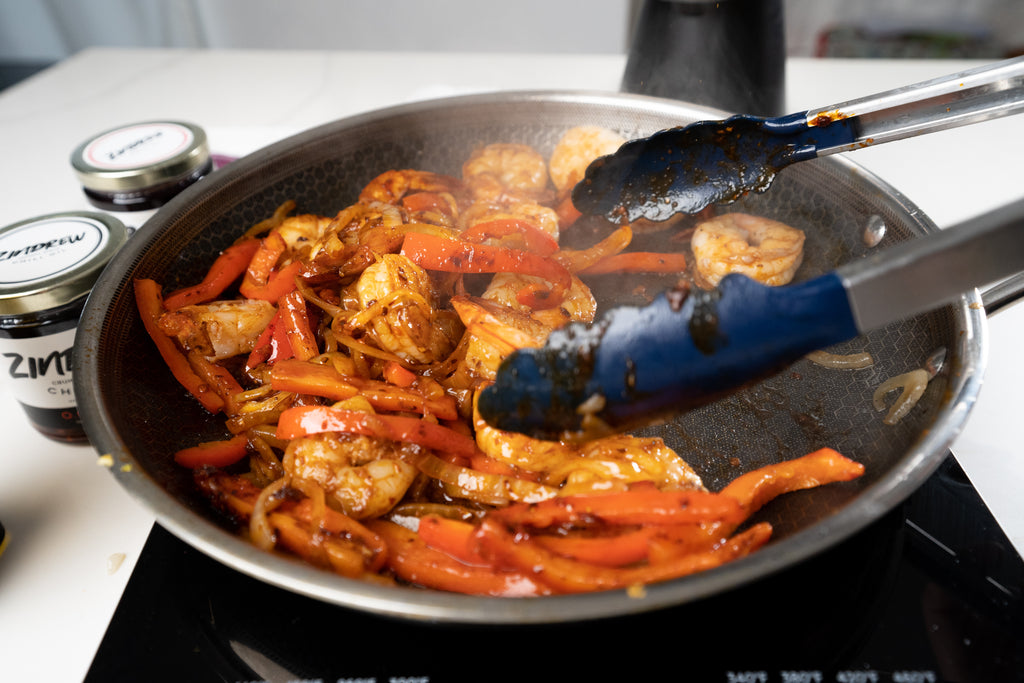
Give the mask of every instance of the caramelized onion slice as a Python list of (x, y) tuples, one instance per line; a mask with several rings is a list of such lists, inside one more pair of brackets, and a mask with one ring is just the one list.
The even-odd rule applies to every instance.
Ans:
[(897, 389), (901, 391), (882, 423), (893, 425), (899, 422), (917, 403), (927, 386), (930, 376), (929, 372), (924, 369), (918, 369), (888, 379), (875, 390), (873, 397), (873, 405), (877, 411), (885, 410), (885, 398), (887, 394)]
[(836, 354), (820, 350), (816, 350), (806, 355), (808, 360), (820, 366), (832, 369), (842, 369), (846, 370), (855, 369), (860, 369), (872, 366), (874, 364), (874, 360), (870, 353), (864, 352), (849, 354)]

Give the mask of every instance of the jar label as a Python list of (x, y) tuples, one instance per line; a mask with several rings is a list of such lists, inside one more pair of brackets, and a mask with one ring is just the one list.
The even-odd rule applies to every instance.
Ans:
[(77, 406), (73, 389), (72, 362), (75, 328), (40, 337), (10, 339), (0, 337), (0, 356), (3, 362), (3, 382), (8, 385), (14, 398), (24, 405), (40, 408), (69, 408)]
[(102, 223), (92, 218), (64, 216), (28, 223), (4, 233), (0, 241), (0, 285), (31, 285), (34, 281), (47, 279), (71, 270), (92, 258), (106, 246), (110, 235), (108, 228)]
[(124, 127), (97, 137), (82, 150), (83, 160), (94, 167), (105, 170), (114, 170), (144, 167), (170, 159), (183, 152), (193, 143), (194, 135), (186, 126), (168, 122), (166, 123), (148, 123)]

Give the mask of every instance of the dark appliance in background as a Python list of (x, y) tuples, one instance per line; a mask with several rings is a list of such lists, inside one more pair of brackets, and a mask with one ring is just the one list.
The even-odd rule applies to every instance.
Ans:
[(625, 92), (665, 97), (714, 107), (731, 112), (767, 116), (784, 115), (786, 42), (783, 0), (644, 0), (637, 14), (621, 88)]

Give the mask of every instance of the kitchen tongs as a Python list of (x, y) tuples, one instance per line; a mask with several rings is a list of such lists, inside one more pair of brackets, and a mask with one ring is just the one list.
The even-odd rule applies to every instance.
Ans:
[(772, 119), (741, 115), (718, 121), (705, 121), (662, 131), (646, 138), (629, 141), (613, 154), (594, 161), (573, 192), (573, 203), (583, 214), (604, 216), (617, 224), (642, 218), (661, 222), (678, 213), (696, 213), (710, 204), (731, 202), (749, 192), (765, 192), (780, 169), (797, 162), (1013, 114), (1024, 109), (1024, 56), (854, 100)]
[(496, 427), (548, 439), (585, 438), (655, 423), (674, 412), (692, 408), (782, 369), (810, 352), (955, 300), (970, 289), (999, 281), (1024, 270), (1024, 200), (935, 233), (903, 242), (804, 282), (780, 287), (764, 286), (738, 273), (726, 276), (715, 290), (667, 291), (646, 307), (615, 307), (590, 326), (575, 323), (551, 333), (543, 347), (522, 349), (511, 354), (498, 369), (495, 383), (481, 392), (477, 406), (482, 417)]
[[(772, 289), (740, 275), (726, 276), (715, 290), (667, 291), (647, 307), (612, 309), (591, 326), (574, 324), (552, 333), (543, 347), (516, 351), (500, 365), (495, 383), (480, 393), (478, 409), (493, 426), (550, 439), (599, 435), (659, 421), (667, 415), (699, 405), (779, 370), (809, 353), (953, 300), (970, 289), (996, 282), (1024, 269), (1024, 205), (1022, 201), (926, 238), (911, 240), (807, 282)], [(602, 214), (614, 222), (666, 219), (677, 213), (694, 213), (712, 203), (730, 202), (748, 192), (766, 190), (779, 169), (799, 161), (1016, 113), (1024, 109), (1024, 58), (1016, 58), (829, 107), (774, 119), (740, 116), (667, 130), (623, 145), (615, 154), (594, 161), (572, 195), (577, 208), (585, 214)]]

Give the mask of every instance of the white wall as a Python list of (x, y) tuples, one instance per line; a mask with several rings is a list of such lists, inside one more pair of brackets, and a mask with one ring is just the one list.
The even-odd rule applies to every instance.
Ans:
[[(0, 61), (53, 62), (89, 46), (330, 49), (423, 51), (428, 50), (462, 51), (624, 53), (629, 45), (629, 23), (640, 0), (0, 0)], [(927, 28), (980, 28), (1008, 47), (1024, 47), (1024, 0), (786, 0), (788, 52), (792, 55), (813, 56), (820, 31), (838, 23), (859, 23), (875, 27), (911, 25)]]
[(389, 50), (516, 51), (619, 53), (626, 51), (631, 0), (124, 0), (0, 0), (0, 59), (54, 61), (91, 45), (120, 46)]

